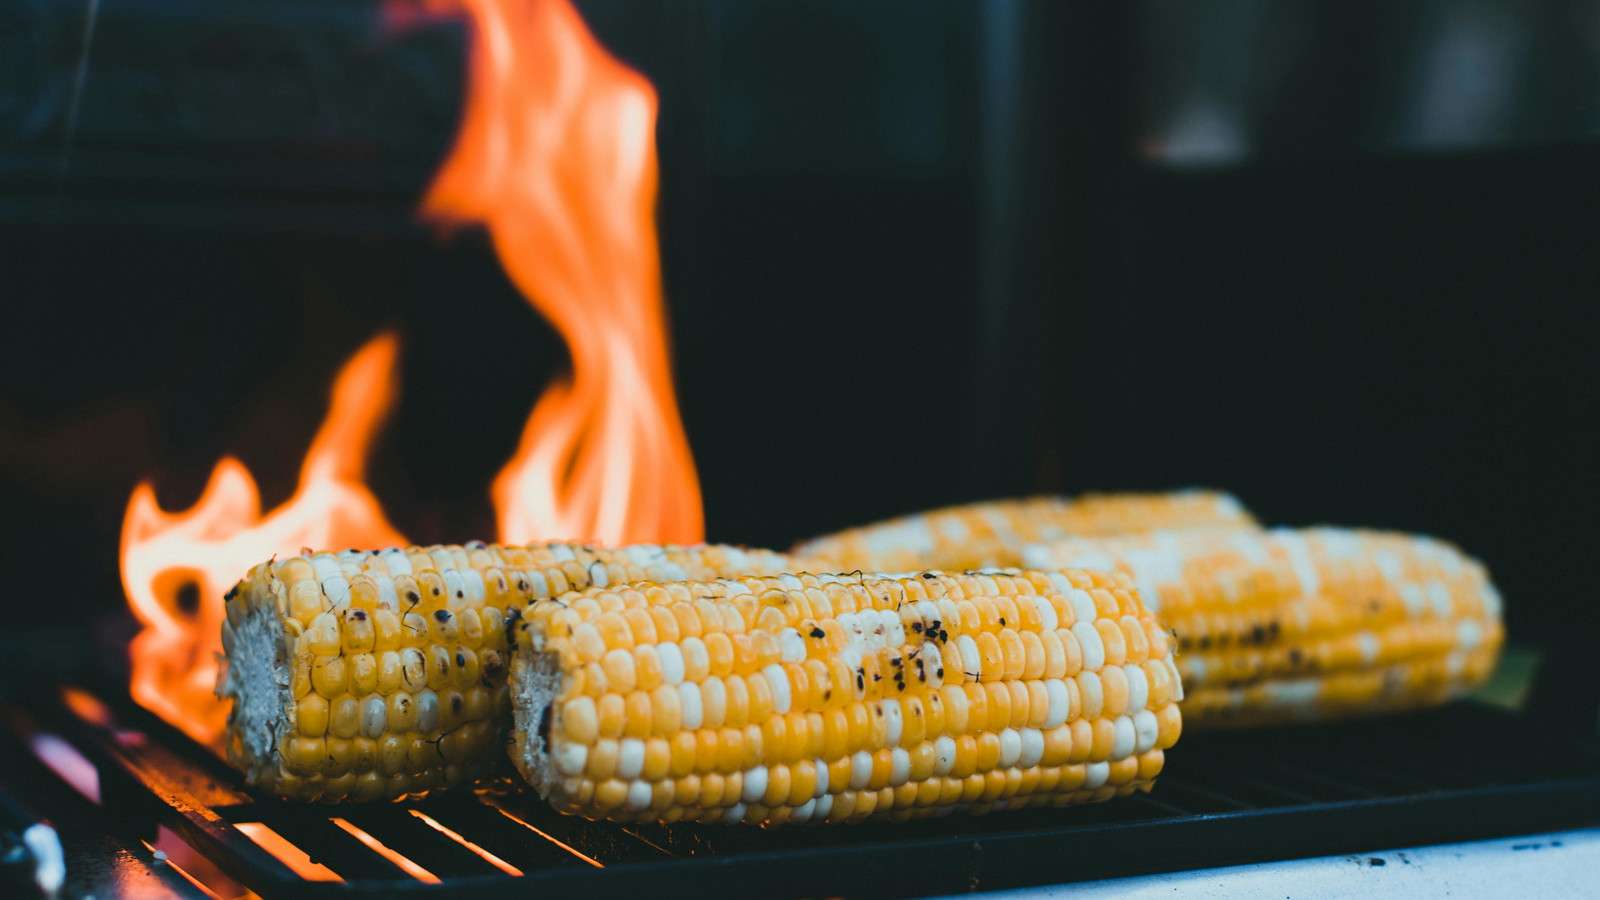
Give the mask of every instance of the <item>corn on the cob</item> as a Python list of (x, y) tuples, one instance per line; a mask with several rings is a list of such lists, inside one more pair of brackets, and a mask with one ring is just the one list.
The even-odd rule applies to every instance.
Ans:
[(1073, 537), (1196, 527), (1247, 527), (1255, 524), (1251, 516), (1233, 496), (1215, 491), (1191, 490), (1160, 494), (1089, 494), (1074, 499), (1046, 496), (968, 504), (919, 513), (846, 530), (798, 544), (792, 553), (805, 559), (825, 560), (837, 571), (903, 572), (930, 569), (962, 570), (1000, 564), (1021, 544)]
[(1130, 575), (1149, 605), (1177, 636), (1186, 695), (1184, 715), (1192, 725), (1242, 725), (1318, 719), (1436, 705), (1478, 686), (1491, 674), (1503, 637), (1499, 596), (1482, 565), (1449, 544), (1427, 537), (1362, 530), (1317, 528), (1223, 533), (1174, 533), (1063, 541), (1021, 548), (1019, 559), (1029, 565), (1071, 565), (1113, 569)]
[(598, 548), (570, 542), (511, 547), (474, 543), (461, 546), (311, 553), (261, 564), (227, 594), (223, 641), (225, 664), (217, 692), (231, 702), (226, 753), (254, 787), (295, 800), (393, 799), (476, 780), (492, 773), (505, 760), (504, 733), (510, 722), (506, 677), (506, 611), (571, 589), (646, 579), (667, 580), (785, 571), (794, 564), (780, 553), (726, 546)]
[(622, 821), (858, 821), (869, 817), (908, 818), (1105, 799), (1150, 787), (1181, 729), (1178, 680), (1166, 635), (1122, 574), (1079, 571), (993, 572), (886, 576), (787, 574), (777, 577), (595, 588), (533, 603), (522, 614), (512, 658), (512, 758), (529, 782), (561, 812)]

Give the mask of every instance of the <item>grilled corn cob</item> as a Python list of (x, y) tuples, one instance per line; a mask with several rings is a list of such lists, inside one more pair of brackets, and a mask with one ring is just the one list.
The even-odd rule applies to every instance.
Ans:
[(888, 576), (791, 574), (701, 582), (597, 587), (530, 604), (522, 614), (511, 662), (513, 760), (530, 783), (559, 811), (619, 821), (838, 822), (877, 817), (900, 819), (1105, 799), (1151, 786), (1181, 728), (1178, 681), (1166, 634), (1119, 572), (990, 572)]
[(1060, 541), (1021, 548), (1019, 559), (1032, 566), (1067, 565), (1113, 569), (1130, 575), (1149, 605), (1177, 635), (1187, 721), (1197, 726), (1310, 720), (1436, 705), (1478, 686), (1491, 675), (1503, 637), (1500, 597), (1480, 564), (1449, 544), (1427, 537), (1373, 531), (1318, 528), (1224, 533), (1168, 533)]
[(792, 550), (797, 556), (828, 561), (834, 569), (895, 572), (929, 569), (964, 570), (1000, 564), (1022, 543), (1130, 532), (1212, 526), (1247, 527), (1255, 524), (1249, 513), (1229, 494), (1200, 489), (1161, 494), (1091, 494), (1073, 499), (1051, 496), (995, 501), (950, 507), (883, 521), (803, 542)]
[(612, 550), (568, 542), (511, 547), (474, 543), (463, 546), (310, 553), (260, 564), (227, 594), (223, 641), (225, 661), (217, 692), (234, 703), (228, 721), (227, 754), (254, 787), (295, 800), (393, 799), (476, 780), (493, 772), (504, 761), (504, 732), (510, 720), (506, 678), (505, 610), (572, 589), (645, 579), (668, 580), (783, 571), (793, 566), (782, 554), (724, 546), (641, 546)]

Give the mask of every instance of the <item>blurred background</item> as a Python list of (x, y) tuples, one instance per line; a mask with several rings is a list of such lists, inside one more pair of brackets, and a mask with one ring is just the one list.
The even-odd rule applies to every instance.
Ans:
[[(658, 88), (662, 246), (679, 396), (704, 487), (709, 539), (778, 546), (824, 531), (935, 505), (1043, 491), (1227, 488), (1269, 523), (1370, 525), (1440, 534), (1486, 560), (1506, 595), (1512, 641), (1541, 649), (1552, 702), (1584, 704), (1592, 728), (1600, 684), (1586, 664), (1600, 618), (1588, 559), (1600, 540), (1600, 429), (1600, 3), (1574, 0), (1423, 2), (805, 2), (588, 0), (578, 3), (598, 37)], [(393, 523), (418, 541), (461, 541), (491, 532), (487, 484), (512, 450), (532, 401), (566, 362), (562, 344), (507, 282), (481, 233), (439, 238), (413, 214), (461, 115), (465, 33), (450, 24), (386, 33), (376, 0), (0, 0), (0, 571), (11, 573), (6, 628), (47, 602), (80, 624), (119, 616), (116, 546), (129, 491), (150, 476), (169, 510), (188, 507), (221, 454), (237, 454), (260, 479), (266, 507), (287, 498), (339, 363), (379, 329), (395, 327), (404, 341), (400, 406), (374, 456), (371, 480)]]

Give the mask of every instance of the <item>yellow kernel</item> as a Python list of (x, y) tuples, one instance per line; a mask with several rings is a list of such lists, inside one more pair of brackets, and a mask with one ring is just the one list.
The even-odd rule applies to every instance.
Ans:
[(977, 736), (977, 772), (988, 772), (998, 767), (1001, 751), (1001, 743), (998, 734), (994, 732), (985, 732)]
[(645, 754), (641, 777), (646, 781), (659, 782), (666, 778), (671, 768), (672, 756), (672, 748), (667, 739), (660, 737), (651, 737), (645, 741)]
[(650, 734), (653, 726), (653, 713), (650, 695), (640, 691), (634, 691), (625, 696), (625, 712), (624, 733), (626, 737), (644, 738)]
[(732, 673), (735, 656), (734, 646), (728, 635), (718, 632), (714, 632), (704, 636), (704, 643), (708, 655), (710, 674), (724, 677)]
[(1158, 725), (1158, 737), (1154, 749), (1163, 750), (1171, 747), (1177, 740), (1181, 733), (1182, 726), (1178, 703), (1170, 703), (1156, 710)]
[(296, 728), (299, 733), (307, 737), (320, 737), (326, 733), (329, 719), (329, 701), (318, 693), (309, 692), (296, 704)]
[(561, 712), (561, 725), (568, 739), (581, 744), (592, 744), (599, 736), (599, 717), (594, 699), (587, 696), (581, 696), (567, 701), (563, 706)]
[(717, 761), (716, 770), (723, 773), (733, 773), (741, 770), (745, 755), (744, 734), (740, 728), (724, 727), (717, 732)]
[(1127, 659), (1127, 650), (1123, 632), (1116, 620), (1103, 618), (1096, 621), (1094, 626), (1099, 635), (1104, 648), (1106, 666), (1121, 666)]
[(336, 655), (323, 655), (314, 657), (311, 668), (312, 686), (318, 693), (331, 700), (345, 694), (347, 690), (347, 664), (343, 657)]
[(798, 762), (788, 767), (790, 783), (788, 794), (780, 802), (792, 807), (797, 807), (812, 799), (817, 785), (817, 770), (814, 762), (808, 759)]
[(981, 660), (981, 681), (992, 683), (1004, 677), (1004, 658), (999, 641), (993, 632), (986, 631), (976, 636), (975, 641)]
[(1107, 717), (1116, 717), (1128, 712), (1129, 698), (1129, 685), (1125, 670), (1119, 665), (1108, 665), (1100, 673), (1100, 677), (1104, 704), (1101, 715)]
[(620, 743), (613, 739), (598, 739), (589, 751), (585, 766), (585, 772), (590, 778), (599, 781), (612, 777), (616, 773), (620, 757)]
[(682, 710), (681, 695), (675, 686), (662, 684), (656, 687), (651, 693), (654, 734), (671, 735), (680, 731), (682, 727)]
[(602, 658), (600, 664), (611, 689), (621, 693), (632, 692), (636, 685), (636, 674), (634, 657), (628, 650), (614, 649), (606, 652)]

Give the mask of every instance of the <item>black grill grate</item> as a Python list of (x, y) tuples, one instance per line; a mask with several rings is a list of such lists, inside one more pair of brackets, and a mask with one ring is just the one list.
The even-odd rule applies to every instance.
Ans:
[[(1423, 715), (1267, 732), (1188, 735), (1174, 750), (1154, 792), (1099, 805), (900, 824), (762, 829), (710, 826), (615, 826), (555, 815), (529, 794), (509, 789), (456, 793), (413, 804), (308, 807), (254, 799), (224, 764), (155, 718), (124, 703), (114, 725), (90, 724), (56, 701), (30, 703), (34, 716), (72, 742), (98, 768), (105, 806), (135, 827), (167, 826), (245, 886), (266, 898), (419, 895), (449, 899), (507, 887), (557, 892), (651, 890), (655, 895), (776, 896), (909, 895), (1014, 887), (1297, 857), (1346, 853), (1600, 825), (1600, 750), (1592, 742), (1567, 746), (1535, 739), (1539, 730), (1526, 718), (1470, 703)], [(246, 835), (266, 826), (344, 880), (309, 882)], [(362, 833), (389, 849), (387, 855), (362, 842)]]

